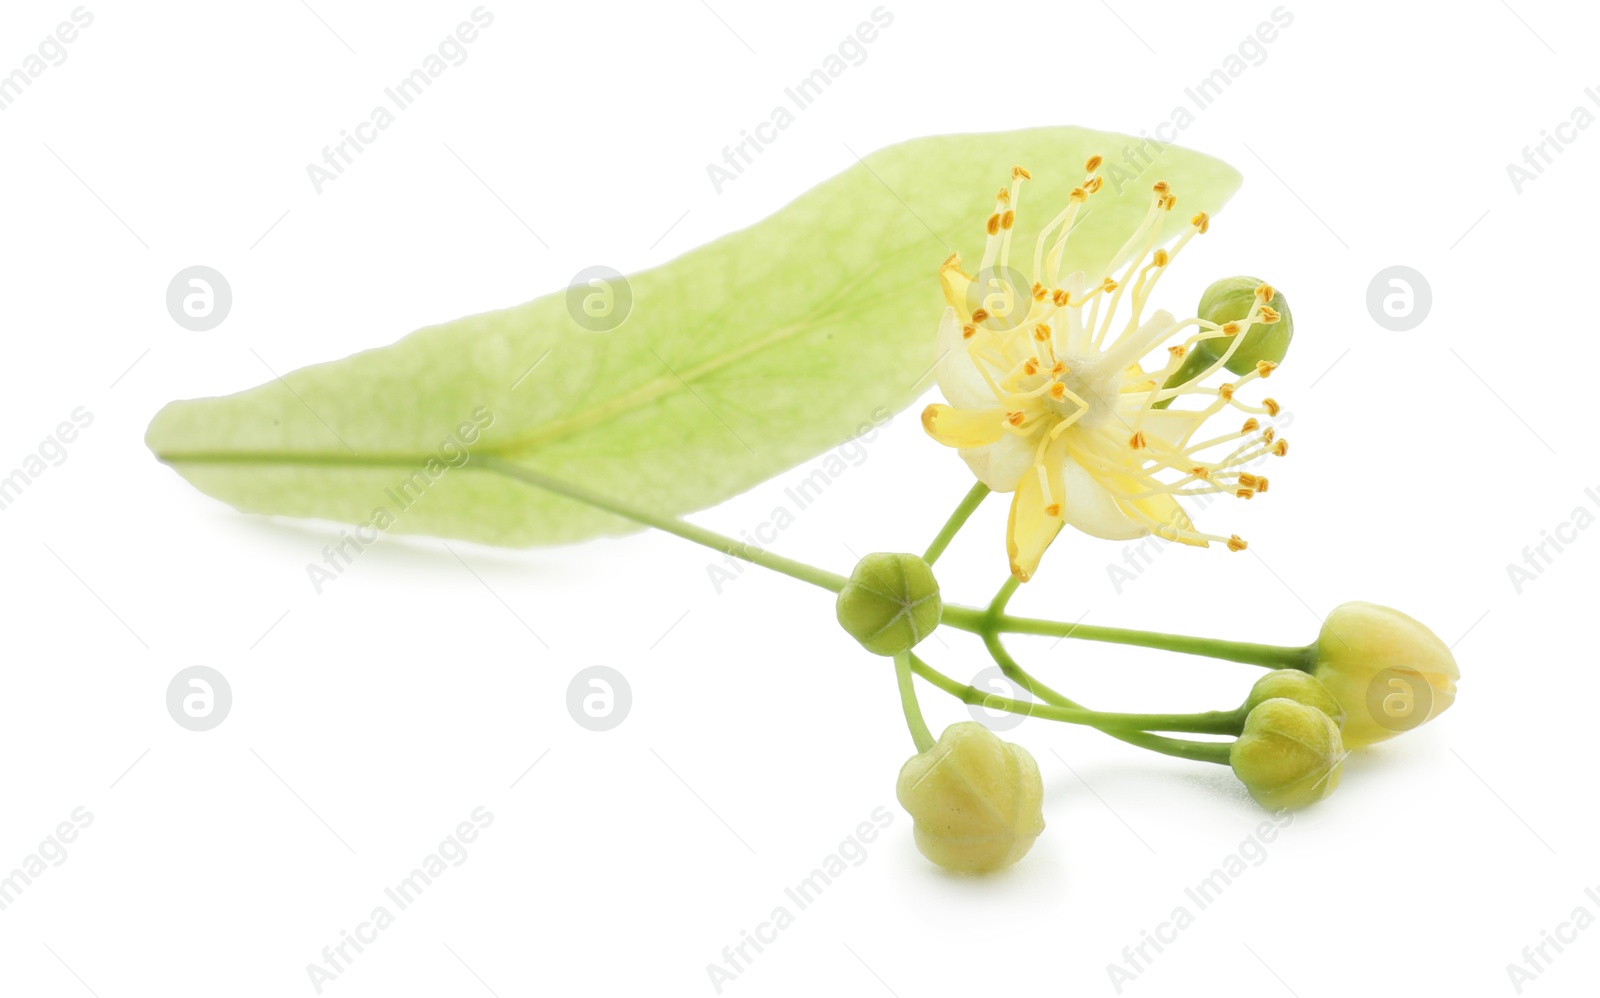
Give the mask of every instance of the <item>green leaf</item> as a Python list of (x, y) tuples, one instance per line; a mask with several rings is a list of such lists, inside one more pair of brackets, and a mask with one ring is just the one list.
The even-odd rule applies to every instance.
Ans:
[(471, 458), (492, 455), (633, 505), (673, 516), (714, 504), (816, 455), (913, 402), (931, 383), (935, 330), (944, 306), (936, 270), (954, 250), (976, 267), (995, 193), (1017, 163), (1033, 172), (1022, 193), (1016, 235), (1019, 259), (1028, 260), (1038, 227), (1059, 211), (1091, 153), (1107, 156), (1106, 184), (1072, 238), (1064, 270), (1100, 267), (1144, 214), (1155, 179), (1169, 180), (1182, 205), (1167, 222), (1180, 227), (1195, 210), (1216, 211), (1240, 183), (1236, 170), (1213, 158), (1167, 145), (1151, 165), (1123, 158), (1139, 139), (1060, 126), (1007, 133), (922, 138), (878, 151), (756, 224), (630, 278), (633, 311), (611, 332), (590, 332), (569, 314), (564, 290), (516, 307), (422, 329), (390, 346), (300, 370), (234, 396), (171, 403), (155, 416), (146, 435), (149, 448), (198, 488), (246, 512), (318, 518), (504, 545), (554, 544), (637, 529), (621, 517), (498, 474)]

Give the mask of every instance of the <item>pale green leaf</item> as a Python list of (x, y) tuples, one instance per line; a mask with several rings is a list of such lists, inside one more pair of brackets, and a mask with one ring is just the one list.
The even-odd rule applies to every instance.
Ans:
[(1147, 168), (1120, 159), (1137, 139), (1062, 127), (914, 140), (872, 154), (764, 220), (629, 279), (635, 304), (625, 324), (610, 332), (589, 332), (568, 315), (565, 292), (418, 331), (390, 346), (300, 370), (235, 396), (170, 403), (153, 419), (146, 438), (152, 450), (201, 490), (248, 512), (318, 518), (507, 545), (553, 544), (636, 528), (619, 517), (491, 472), (472, 460), (448, 466), (461, 443), (473, 457), (494, 455), (637, 506), (673, 516), (714, 504), (832, 447), (875, 418), (906, 406), (930, 385), (935, 329), (944, 305), (936, 269), (953, 250), (976, 268), (994, 195), (1016, 163), (1031, 169), (1015, 236), (1025, 268), (1037, 229), (1063, 205), (1091, 153), (1107, 156), (1106, 183), (1073, 237), (1064, 270), (1102, 266), (1144, 214), (1154, 180), (1167, 179), (1182, 203), (1167, 224), (1179, 227), (1196, 210), (1216, 211), (1239, 184), (1238, 173), (1218, 160), (1168, 145)]

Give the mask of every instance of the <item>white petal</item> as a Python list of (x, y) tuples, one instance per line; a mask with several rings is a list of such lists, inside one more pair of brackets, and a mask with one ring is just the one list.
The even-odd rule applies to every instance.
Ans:
[(953, 307), (946, 307), (936, 338), (936, 355), (935, 376), (941, 392), (949, 403), (957, 408), (972, 409), (985, 409), (996, 405), (996, 398), (968, 353), (966, 343), (962, 335), (962, 325)]
[(958, 451), (976, 477), (995, 492), (1009, 492), (1015, 489), (1024, 474), (1032, 469), (1037, 442), (1008, 431), (996, 443), (982, 447), (962, 449)]
[(1063, 485), (1065, 493), (1063, 516), (1067, 523), (1089, 535), (1112, 540), (1125, 540), (1145, 536), (1149, 531), (1142, 525), (1126, 516), (1116, 504), (1110, 492), (1096, 481), (1090, 473), (1069, 457), (1063, 465)]

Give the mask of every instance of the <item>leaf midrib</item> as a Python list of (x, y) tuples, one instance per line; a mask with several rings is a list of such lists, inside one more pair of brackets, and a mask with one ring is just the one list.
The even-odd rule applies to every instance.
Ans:
[[(910, 243), (898, 253), (887, 254), (885, 260), (862, 270), (856, 280), (841, 287), (832, 299), (822, 304), (812, 316), (675, 375), (660, 377), (642, 387), (609, 399), (578, 414), (550, 422), (520, 437), (479, 450), (475, 453), (512, 459), (551, 440), (582, 431), (623, 413), (639, 409), (670, 395), (675, 387), (687, 390), (693, 382), (728, 367), (748, 357), (816, 327), (840, 313), (826, 311), (885, 268), (886, 261), (904, 256), (917, 247)], [(156, 452), (157, 458), (165, 463), (292, 464), (387, 467), (412, 466), (439, 457), (433, 452), (395, 452), (364, 455), (357, 452), (317, 451), (235, 451)], [(864, 308), (891, 296), (895, 289), (886, 288), (859, 303)]]
[[(524, 435), (500, 445), (489, 452), (505, 457), (572, 433), (581, 431), (622, 413), (645, 407), (707, 375), (716, 373), (754, 354), (783, 342), (836, 317), (839, 313), (826, 311), (883, 268), (882, 263), (863, 271), (856, 280), (843, 286), (831, 300), (822, 304), (812, 316), (731, 351), (673, 375), (659, 377), (645, 386), (615, 397), (578, 414), (554, 421)], [(870, 305), (890, 296), (887, 290), (875, 297), (866, 299), (863, 304)]]

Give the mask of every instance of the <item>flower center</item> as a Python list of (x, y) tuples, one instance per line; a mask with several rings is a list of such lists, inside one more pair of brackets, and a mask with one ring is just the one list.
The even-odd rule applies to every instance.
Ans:
[(1065, 360), (1068, 369), (1053, 379), (1065, 386), (1060, 398), (1054, 397), (1047, 391), (1043, 396), (1046, 405), (1058, 418), (1074, 418), (1077, 425), (1085, 431), (1098, 429), (1119, 420), (1110, 401), (1118, 397), (1123, 386), (1123, 378), (1107, 377), (1099, 372), (1100, 365), (1094, 360), (1076, 361)]

